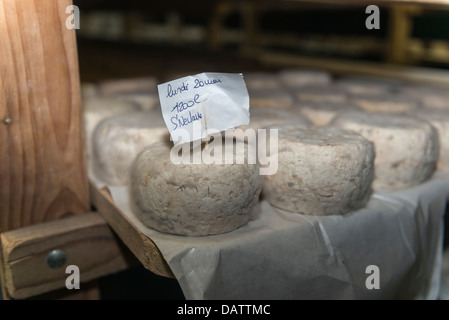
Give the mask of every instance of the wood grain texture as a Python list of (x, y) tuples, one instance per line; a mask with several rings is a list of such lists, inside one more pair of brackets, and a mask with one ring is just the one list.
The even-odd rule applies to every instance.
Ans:
[(147, 269), (159, 275), (171, 278), (175, 277), (159, 249), (151, 239), (136, 228), (134, 224), (125, 215), (120, 209), (115, 206), (110, 194), (106, 188), (98, 189), (94, 182), (89, 183), (92, 202), (100, 215), (107, 221), (110, 226), (135, 256), (143, 265)]
[[(65, 280), (69, 275), (64, 272), (68, 265), (77, 265), (80, 271), (81, 289), (84, 284), (99, 277), (127, 269), (137, 261), (112, 231), (104, 219), (97, 212), (21, 228), (0, 234), (2, 257), (4, 264), (4, 275), (5, 285), (8, 296), (15, 299), (21, 299), (35, 296), (61, 288), (67, 293), (77, 293), (77, 290), (65, 290)], [(63, 250), (67, 255), (67, 260), (62, 267), (55, 269), (50, 268), (46, 263), (46, 256), (54, 249)]]
[(50, 1), (28, 0), (2, 0), (0, 5), (0, 152), (2, 161), (0, 163), (0, 232), (66, 217), (89, 211), (88, 187), (81, 127), (80, 92), (77, 50), (74, 30), (66, 29), (65, 22), (68, 16), (65, 12), (66, 8), (72, 2), (67, 0)]

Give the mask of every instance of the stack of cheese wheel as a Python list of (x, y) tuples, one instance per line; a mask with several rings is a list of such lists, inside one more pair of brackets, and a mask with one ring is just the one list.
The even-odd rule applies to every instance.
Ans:
[(439, 137), (440, 148), (439, 157), (437, 164), (437, 170), (449, 172), (449, 108), (447, 111), (438, 109), (431, 109), (421, 108), (408, 113), (412, 116), (415, 116), (427, 120), (434, 126), (438, 133)]
[(367, 114), (363, 112), (347, 112), (339, 115), (333, 120), (332, 125), (359, 133), (374, 143), (376, 148), (375, 179), (372, 187), (376, 190), (397, 190), (415, 186), (429, 179), (434, 172), (439, 153), (439, 142), (438, 135), (434, 127), (427, 121), (421, 119), (403, 115), (375, 113)]
[(86, 146), (86, 154), (88, 159), (92, 159), (92, 136), (95, 129), (99, 122), (108, 117), (139, 110), (137, 106), (132, 103), (118, 100), (113, 98), (92, 97), (83, 99), (82, 108), (84, 135)]
[(350, 111), (354, 111), (358, 110), (357, 106), (349, 103), (337, 103), (324, 102), (320, 103), (298, 103), (294, 106), (299, 113), (306, 117), (309, 121), (315, 125), (320, 126), (328, 125), (339, 113)]
[(313, 85), (325, 86), (331, 84), (332, 78), (330, 74), (324, 71), (312, 70), (307, 70), (294, 69), (290, 70), (284, 70), (279, 72), (278, 75), (280, 81), (283, 87), (294, 89), (306, 86)]
[(311, 85), (295, 89), (294, 93), (296, 100), (300, 102), (313, 102), (320, 103), (318, 102), (339, 103), (345, 103), (347, 100), (347, 93), (339, 88), (334, 86), (309, 86)]
[(332, 127), (319, 127), (275, 126), (268, 129), (278, 129), (278, 171), (273, 175), (269, 175), (264, 178), (263, 194), (272, 206), (285, 210), (310, 215), (341, 215), (364, 207), (371, 195), (371, 185), (373, 180), (375, 152), (373, 143), (356, 133)]
[(135, 78), (125, 79), (109, 80), (102, 82), (98, 85), (100, 94), (105, 97), (113, 97), (125, 101), (131, 102), (139, 106), (143, 110), (149, 111), (155, 108), (159, 104), (159, 100), (157, 90), (157, 79), (154, 77), (145, 77), (141, 78)]
[[(170, 155), (173, 144), (160, 142), (143, 149), (132, 166), (131, 175), (131, 198), (135, 213), (146, 226), (165, 233), (192, 236), (201, 236), (225, 233), (239, 228), (250, 220), (253, 209), (258, 202), (261, 189), (261, 184), (258, 165), (248, 163), (246, 143), (243, 148), (235, 147), (230, 149), (232, 154), (222, 153), (222, 163), (207, 163), (201, 160), (199, 164), (178, 163), (172, 159)], [(201, 148), (187, 149), (188, 157), (201, 159), (201, 155), (195, 155), (194, 152), (208, 152), (207, 147), (203, 143)]]
[(376, 95), (366, 94), (356, 94), (352, 95), (348, 98), (351, 103), (358, 106), (365, 111), (371, 112), (398, 113), (405, 113), (418, 108), (420, 104), (418, 100), (401, 94), (395, 94), (391, 93), (389, 94)]
[(94, 166), (95, 173), (98, 178), (111, 185), (127, 185), (129, 181), (129, 167), (139, 152), (147, 146), (160, 141), (169, 141), (169, 133), (161, 115), (160, 111), (136, 111), (107, 118), (98, 124), (94, 132), (93, 138)]

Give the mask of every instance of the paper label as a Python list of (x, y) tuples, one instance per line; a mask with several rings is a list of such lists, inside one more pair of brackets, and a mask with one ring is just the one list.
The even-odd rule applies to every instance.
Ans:
[(242, 74), (218, 73), (203, 73), (182, 78), (158, 85), (158, 89), (163, 117), (171, 135), (174, 144), (207, 138), (208, 135), (243, 125), (249, 125), (249, 95)]

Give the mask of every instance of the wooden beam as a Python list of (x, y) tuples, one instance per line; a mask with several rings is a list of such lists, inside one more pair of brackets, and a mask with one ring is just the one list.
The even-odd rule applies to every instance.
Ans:
[(74, 30), (66, 29), (66, 7), (72, 3), (68, 0), (49, 1), (29, 0), (2, 0), (0, 4), (0, 151), (2, 158), (0, 165), (0, 232), (88, 212), (90, 208), (88, 194), (88, 186), (81, 126), (80, 89), (77, 50)]
[[(88, 282), (97, 278), (126, 269), (137, 262), (132, 255), (112, 231), (104, 219), (96, 212), (87, 214), (35, 225), (6, 232), (0, 235), (1, 247), (4, 270), (3, 278), (8, 296), (14, 299), (20, 299), (27, 298), (62, 288), (69, 293), (78, 293), (76, 289), (66, 290), (65, 283), (68, 276), (65, 272), (67, 265), (77, 265), (80, 271), (81, 288)], [(66, 262), (56, 268), (51, 268), (46, 261), (48, 254), (54, 250), (61, 250), (66, 256)]]
[(115, 206), (111, 196), (107, 189), (107, 188), (98, 189), (95, 184), (96, 183), (90, 182), (90, 191), (93, 205), (95, 206), (98, 212), (108, 223), (121, 239), (133, 253), (145, 268), (159, 275), (171, 278), (175, 278), (171, 270), (157, 246), (150, 238), (137, 229), (130, 219), (129, 219), (122, 213), (120, 209)]
[(411, 57), (408, 51), (413, 27), (412, 23), (413, 23), (412, 19), (413, 15), (417, 15), (421, 12), (421, 8), (416, 6), (395, 5), (388, 9), (390, 13), (388, 27), (388, 39), (386, 47), (386, 61), (390, 63), (402, 63), (402, 64), (414, 62), (410, 60)]

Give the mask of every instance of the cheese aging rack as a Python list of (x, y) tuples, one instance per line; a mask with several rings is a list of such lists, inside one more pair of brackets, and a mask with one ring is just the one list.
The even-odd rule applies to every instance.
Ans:
[[(86, 16), (93, 17), (95, 1), (91, 1), (90, 7), (83, 1), (60, 0), (56, 1), (16, 0), (0, 1), (0, 74), (0, 145), (2, 157), (0, 168), (0, 270), (3, 299), (61, 298), (76, 299), (99, 299), (100, 295), (97, 279), (140, 265), (158, 275), (169, 278), (176, 278), (155, 242), (139, 230), (114, 203), (108, 188), (99, 188), (88, 177), (85, 156), (81, 114), (80, 57), (89, 55), (78, 51), (76, 32), (83, 36), (90, 30), (83, 29), (83, 8), (88, 8)], [(427, 10), (449, 11), (449, 0), (414, 1), (391, 0), (387, 1), (309, 1), (291, 0), (287, 1), (213, 1), (207, 11), (210, 16), (202, 31), (196, 32), (205, 43), (205, 50), (214, 56), (226, 57), (226, 49), (230, 42), (237, 46), (243, 62), (251, 65), (252, 70), (261, 67), (272, 70), (287, 68), (301, 68), (320, 69), (339, 76), (350, 74), (381, 77), (413, 83), (449, 87), (449, 71), (443, 68), (423, 67), (418, 63), (425, 60), (440, 65), (449, 62), (445, 45), (438, 54), (412, 39), (412, 18)], [(261, 13), (277, 7), (295, 12), (313, 7), (315, 13), (328, 7), (359, 8), (363, 19), (367, 16), (363, 8), (374, 3), (388, 14), (388, 29), (386, 39), (372, 45), (383, 50), (381, 61), (346, 59), (301, 54), (291, 50), (291, 45), (297, 45), (296, 39), (287, 36), (282, 39), (267, 35), (261, 29), (258, 18)], [(78, 265), (82, 274), (83, 290), (67, 291), (65, 265)], [(81, 30), (66, 28), (67, 7), (77, 3), (81, 9)], [(133, 34), (131, 30), (143, 30), (134, 14), (125, 14), (122, 40)], [(179, 21), (175, 16), (167, 27), (169, 40), (182, 44)], [(227, 16), (237, 12), (242, 22), (238, 32), (226, 28)], [(151, 8), (153, 2), (130, 1), (137, 7), (140, 3), (146, 9)], [(98, 6), (119, 5), (117, 1), (99, 1)], [(95, 38), (87, 41), (90, 45), (95, 42)], [(272, 40), (278, 46), (273, 50)], [(113, 72), (108, 68), (107, 76)]]

